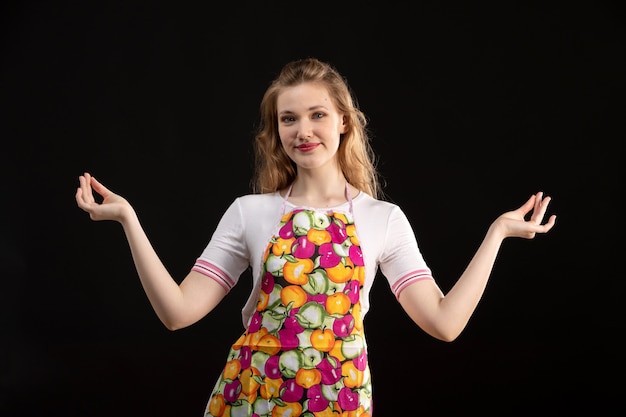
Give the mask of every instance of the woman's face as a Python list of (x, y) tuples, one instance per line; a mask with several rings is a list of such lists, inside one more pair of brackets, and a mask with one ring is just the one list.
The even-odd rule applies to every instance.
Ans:
[(283, 147), (290, 158), (295, 162), (299, 169), (317, 169), (331, 165), (336, 166), (336, 155), (340, 142), (340, 135), (345, 132), (346, 128), (343, 115), (338, 112), (325, 86), (319, 83), (305, 83), (284, 89), (277, 98), (278, 132)]

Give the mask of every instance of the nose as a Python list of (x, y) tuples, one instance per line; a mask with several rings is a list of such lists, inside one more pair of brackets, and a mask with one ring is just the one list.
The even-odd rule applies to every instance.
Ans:
[(312, 128), (312, 124), (308, 119), (304, 119), (300, 121), (298, 125), (297, 136), (298, 139), (309, 139), (313, 137)]

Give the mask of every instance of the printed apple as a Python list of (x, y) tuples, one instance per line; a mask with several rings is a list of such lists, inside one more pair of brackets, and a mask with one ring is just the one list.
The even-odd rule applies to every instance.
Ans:
[[(239, 381), (240, 379), (242, 385), (241, 389), (242, 393), (246, 396), (250, 396), (256, 393), (262, 382), (261, 373), (258, 369), (253, 367), (249, 367), (248, 369), (242, 371), (239, 376)], [(241, 395), (240, 398), (244, 398)]]
[(261, 288), (265, 293), (270, 294), (272, 291), (274, 287), (274, 283), (275, 283), (274, 277), (271, 273), (267, 272), (266, 272), (261, 282)]
[(329, 352), (334, 345), (335, 341), (335, 336), (333, 332), (330, 328), (317, 328), (312, 331), (311, 335), (310, 342), (314, 348), (320, 351), (325, 352)]
[(328, 290), (324, 293), (328, 296), (332, 295), (338, 292), (343, 292), (346, 284), (341, 282), (335, 282), (329, 279), (328, 284)]
[[(253, 405), (253, 409), (254, 413), (257, 417), (260, 416), (264, 416), (269, 415), (271, 411), (270, 407), (272, 403), (268, 401), (260, 396), (258, 396)], [(255, 417), (254, 415), (251, 417)]]
[(360, 266), (364, 266), (364, 263), (362, 251), (361, 247), (357, 245), (353, 245), (349, 246), (349, 256), (352, 261), (353, 261), (354, 265)]
[(226, 408), (226, 403), (223, 394), (216, 394), (212, 396), (212, 397), (209, 403), (209, 414), (216, 416), (222, 416)]
[(360, 389), (363, 383), (364, 376), (364, 372), (356, 368), (353, 360), (347, 360), (342, 363), (342, 370), (343, 382), (345, 386), (354, 389)]
[(306, 234), (305, 236), (301, 236), (296, 239), (292, 245), (291, 252), (294, 257), (302, 259), (307, 258), (311, 258), (314, 253), (316, 248), (315, 244), (308, 240)]
[(272, 417), (286, 417), (290, 416), (297, 417), (299, 416), (304, 417), (310, 417), (312, 416), (303, 415), (302, 412), (303, 411), (302, 406), (299, 402), (290, 402), (276, 401), (276, 404), (272, 410)]
[(283, 238), (284, 239), (289, 239), (294, 237), (293, 224), (293, 220), (291, 219), (281, 227), (279, 231), (279, 237)]
[(280, 385), (282, 384), (283, 380), (279, 373), (279, 377), (276, 379), (272, 379), (268, 377), (263, 378), (262, 383), (260, 386), (258, 396), (266, 400), (269, 400), (273, 398), (278, 398), (279, 394)]
[(262, 323), (262, 319), (263, 317), (261, 313), (257, 311), (255, 311), (251, 317), (250, 322), (248, 328), (248, 333), (256, 333), (261, 327)]
[(322, 386), (318, 384), (311, 387), (307, 390), (307, 396), (308, 400), (307, 405), (307, 409), (312, 412), (321, 412), (325, 410), (329, 405), (329, 400), (323, 395), (322, 390)]
[(270, 253), (267, 258), (265, 262), (265, 270), (273, 275), (273, 276), (278, 277), (282, 276), (282, 271), (284, 265), (287, 261), (285, 257), (280, 257), (276, 256), (272, 253)]
[(351, 389), (347, 387), (345, 387), (340, 390), (338, 397), (338, 402), (340, 407), (345, 411), (352, 411), (357, 409), (359, 405), (359, 396), (358, 392)]
[(307, 293), (312, 295), (321, 294), (325, 294), (328, 290), (329, 284), (329, 280), (326, 273), (323, 269), (315, 269), (310, 273), (308, 275), (308, 282), (303, 285), (302, 287)]
[(313, 331), (312, 329), (305, 328), (302, 332), (297, 335), (298, 336), (299, 346), (309, 346), (310, 344), (310, 337)]
[(334, 217), (337, 219), (342, 221), (344, 225), (349, 226), (347, 225), (351, 225), (355, 222), (354, 221), (350, 212), (336, 212)]
[(317, 367), (320, 362), (322, 361), (323, 357), (323, 353), (313, 347), (308, 347), (303, 350), (304, 361), (303, 366), (305, 368), (313, 368)]
[[(240, 351), (242, 344), (241, 342), (236, 348), (232, 347), (231, 348), (227, 356), (227, 361), (230, 361), (234, 359), (238, 359), (240, 355)], [(239, 343), (239, 342), (244, 340), (246, 336), (246, 333), (245, 333), (241, 335), (239, 339), (236, 343)]]
[(264, 370), (266, 362), (267, 362), (270, 357), (270, 355), (262, 351), (257, 351), (252, 354), (251, 362), (250, 366), (260, 370)]
[(309, 211), (304, 210), (295, 214), (292, 219), (293, 225), (293, 230), (296, 237), (306, 235), (308, 231), (312, 226), (314, 221), (313, 217)]
[(331, 385), (337, 383), (341, 379), (342, 375), (341, 366), (341, 362), (336, 358), (332, 356), (328, 355), (317, 365), (317, 369), (321, 372), (322, 378), (322, 384), (327, 385)]
[(366, 350), (363, 350), (357, 357), (353, 359), (353, 362), (355, 366), (355, 368), (361, 371), (365, 371), (367, 368), (367, 354)]
[(296, 240), (294, 237), (288, 239), (284, 239), (279, 237), (271, 240), (272, 244), (272, 249), (271, 247), (272, 252), (275, 256), (279, 256), (290, 255), (293, 242)]
[(296, 383), (296, 379), (286, 379), (282, 384), (280, 388), (280, 396), (283, 401), (290, 402), (297, 402), (303, 397), (304, 393), (304, 389)]
[(251, 364), (252, 354), (251, 348), (248, 346), (242, 346), (239, 352), (238, 360), (239, 359), (240, 361), (242, 371), (244, 369), (245, 369), (249, 368)]
[(322, 229), (327, 229), (331, 224), (331, 220), (329, 216), (323, 213), (315, 211), (314, 213), (313, 211), (313, 222), (312, 226), (317, 229), (324, 230)]
[(280, 314), (276, 314), (274, 310), (267, 310), (261, 313), (262, 317), (262, 327), (265, 327), (270, 334), (276, 331), (281, 327), (283, 322), (286, 315), (281, 316)]
[(323, 328), (327, 328), (332, 329), (334, 324), (335, 319), (340, 317), (340, 315), (336, 314), (329, 314), (327, 313), (326, 317), (322, 325)]
[(349, 247), (353, 246), (349, 239), (346, 239), (344, 242), (340, 243), (332, 243), (333, 251), (338, 255), (342, 257), (348, 257), (350, 252)]
[(350, 280), (354, 274), (354, 265), (350, 258), (346, 257), (347, 258), (341, 258), (340, 262), (334, 266), (325, 268), (327, 274), (329, 279), (334, 282), (339, 283), (344, 283)]
[(353, 359), (359, 356), (364, 350), (365, 342), (362, 336), (358, 334), (353, 334), (343, 339), (341, 350), (342, 354), (348, 359)]
[(302, 367), (304, 368), (299, 369), (296, 375), (296, 383), (305, 389), (309, 389), (313, 386), (321, 383), (321, 374), (319, 370), (315, 368), (306, 368)]
[(227, 402), (234, 402), (238, 399), (241, 392), (241, 383), (238, 378), (229, 382), (228, 381), (224, 387), (224, 397)]
[(263, 368), (257, 368), (264, 370), (266, 376), (272, 379), (276, 379), (281, 378), (282, 374), (280, 368), (280, 356), (269, 356), (269, 354), (267, 359)]
[(332, 243), (323, 243), (319, 248), (319, 253), (320, 257), (319, 262), (320, 266), (324, 268), (330, 268), (335, 266), (339, 264), (341, 260), (341, 256), (337, 254), (334, 250)]
[(305, 328), (319, 328), (324, 321), (326, 314), (325, 307), (316, 302), (312, 301), (301, 306), (296, 314), (296, 317), (301, 326)]
[(247, 400), (243, 399), (238, 401), (231, 405), (230, 412), (230, 417), (252, 417), (252, 412), (253, 408)]
[(269, 298), (268, 303), (266, 309), (272, 309), (274, 308), (281, 303), (281, 299), (280, 295), (283, 288), (280, 284), (275, 284), (270, 294), (269, 293)]
[(280, 341), (281, 349), (284, 351), (295, 349), (298, 345), (298, 339), (296, 331), (292, 329), (287, 328), (283, 328), (278, 331), (278, 337)]
[(335, 219), (329, 225), (327, 229), (331, 235), (331, 239), (333, 243), (342, 244), (348, 237), (345, 227), (344, 223), (342, 221)]
[(333, 384), (322, 384), (321, 387), (323, 396), (329, 401), (333, 401), (333, 402), (338, 400), (338, 395), (340, 391), (344, 387), (343, 383), (339, 381)]
[(312, 260), (308, 258), (299, 259), (290, 255), (284, 256), (287, 260), (284, 265), (283, 271), (283, 275), (286, 281), (287, 281), (291, 284), (298, 285), (305, 285), (308, 281), (308, 274), (312, 272), (314, 268), (314, 264)]
[(298, 334), (305, 330), (304, 329), (297, 320), (296, 315), (299, 310), (299, 308), (294, 308), (289, 311), (288, 317), (284, 320), (283, 327), (287, 329), (291, 329), (295, 331), (296, 334)]
[(258, 349), (260, 340), (266, 335), (268, 335), (268, 331), (266, 328), (262, 327), (256, 332), (254, 333), (248, 333), (248, 334), (244, 342), (244, 345), (248, 346), (254, 351)]
[(344, 316), (339, 318), (335, 318), (333, 324), (333, 331), (336, 336), (344, 338), (350, 335), (354, 327), (355, 321), (351, 314), (347, 314)]
[(323, 244), (331, 242), (331, 238), (330, 234), (327, 230), (321, 229), (312, 228), (308, 230), (306, 237), (310, 242), (317, 246), (321, 246)]
[(281, 374), (286, 378), (290, 379), (295, 377), (298, 370), (303, 366), (304, 362), (304, 356), (301, 351), (297, 349), (293, 349), (282, 353), (279, 358), (279, 366)]
[(360, 295), (360, 283), (357, 279), (353, 279), (348, 282), (344, 288), (343, 292), (348, 296), (351, 302), (351, 304), (355, 304), (359, 301)]

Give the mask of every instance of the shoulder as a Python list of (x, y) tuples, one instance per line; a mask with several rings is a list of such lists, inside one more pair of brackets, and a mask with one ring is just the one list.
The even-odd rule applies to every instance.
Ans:
[(386, 212), (390, 213), (395, 212), (402, 212), (401, 208), (396, 204), (388, 201), (377, 199), (368, 194), (362, 191), (354, 200), (354, 204), (358, 207), (363, 210), (370, 211), (374, 211), (377, 213)]
[(236, 206), (243, 214), (247, 215), (253, 213), (255, 213), (259, 215), (265, 212), (278, 212), (283, 201), (282, 197), (277, 193), (268, 193), (266, 194), (248, 194), (237, 197), (233, 202), (233, 206)]
[(235, 201), (238, 201), (242, 204), (253, 204), (278, 202), (282, 201), (282, 197), (276, 192), (272, 193), (258, 194), (248, 194), (237, 197)]
[(354, 199), (354, 205), (355, 217), (358, 217), (362, 223), (365, 223), (371, 226), (373, 225), (386, 229), (400, 227), (406, 227), (408, 224), (408, 218), (406, 214), (400, 206), (392, 202), (384, 200), (377, 199), (363, 192)]

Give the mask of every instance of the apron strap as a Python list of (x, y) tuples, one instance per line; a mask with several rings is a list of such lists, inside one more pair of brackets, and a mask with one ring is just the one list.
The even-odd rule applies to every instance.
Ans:
[(292, 182), (289, 187), (283, 199), (281, 211), (283, 216), (285, 213), (287, 200), (291, 192), (292, 186), (293, 186), (293, 182)]

